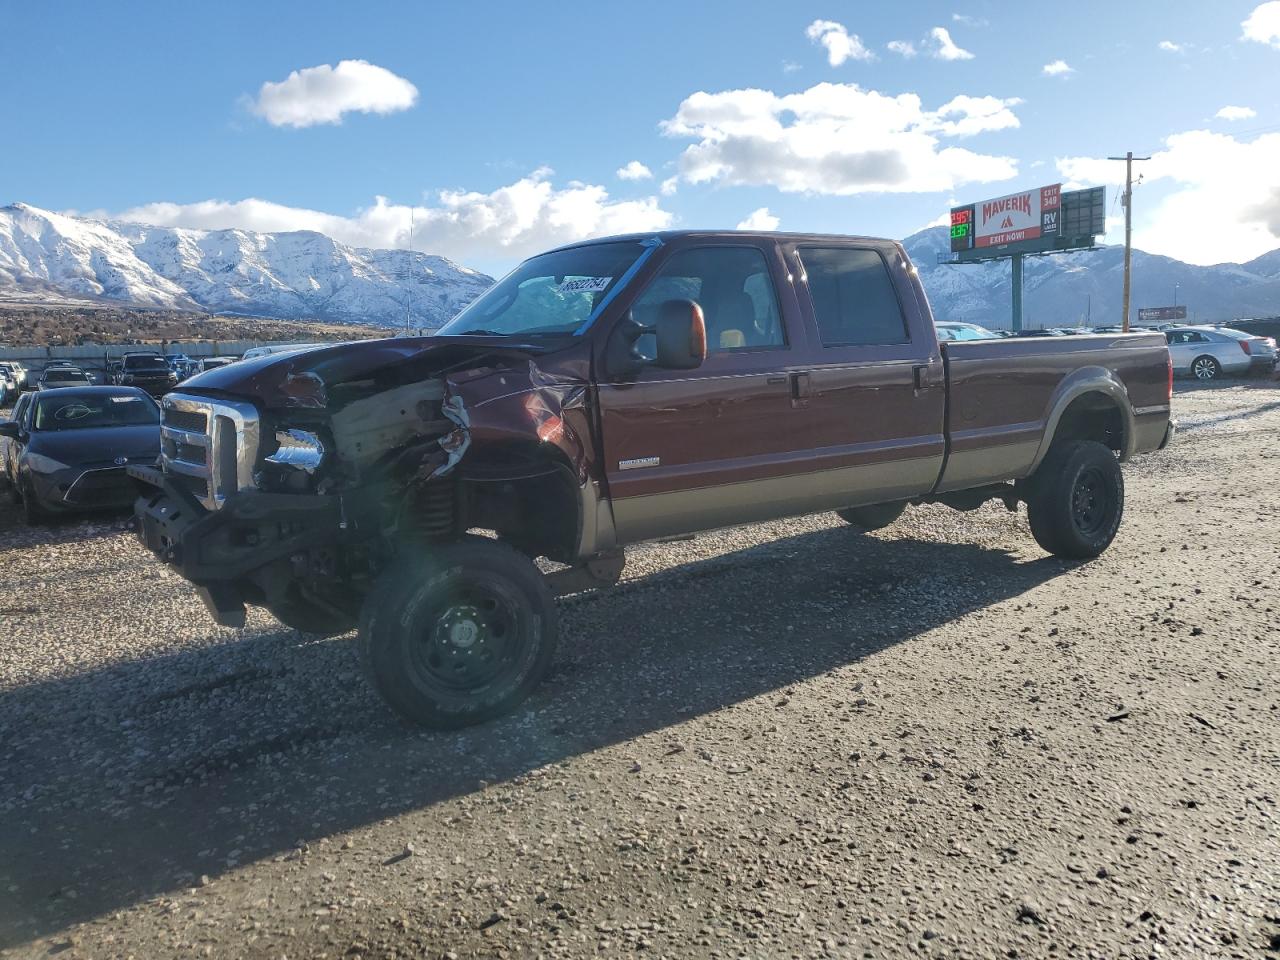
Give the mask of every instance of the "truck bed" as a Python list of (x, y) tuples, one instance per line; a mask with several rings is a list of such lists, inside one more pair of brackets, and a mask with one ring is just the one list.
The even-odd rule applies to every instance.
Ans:
[(941, 342), (947, 381), (946, 433), (948, 452), (937, 490), (947, 492), (1030, 475), (1044, 455), (1057, 423), (1077, 398), (1103, 389), (1122, 411), (1117, 447), (1123, 460), (1137, 451), (1155, 449), (1162, 442), (1169, 415), (1167, 340), (1160, 333), (1134, 332), (1127, 334), (1100, 334), (1053, 338), (1003, 339)]

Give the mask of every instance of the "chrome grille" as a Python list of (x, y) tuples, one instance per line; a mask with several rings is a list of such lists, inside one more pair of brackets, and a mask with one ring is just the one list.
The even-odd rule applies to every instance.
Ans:
[(162, 399), (161, 458), (164, 471), (183, 487), (190, 490), (205, 507), (212, 510), (220, 508), (228, 496), (253, 485), (252, 472), (257, 457), (259, 424), (256, 410), (251, 404), (212, 400), (170, 392)]

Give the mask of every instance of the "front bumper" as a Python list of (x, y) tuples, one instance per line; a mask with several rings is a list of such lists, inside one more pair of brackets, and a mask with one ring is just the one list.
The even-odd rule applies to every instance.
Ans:
[(42, 507), (58, 511), (98, 510), (121, 509), (133, 503), (136, 493), (124, 467), (86, 469), (69, 469), (47, 474), (33, 471), (28, 476)]
[[(333, 544), (342, 533), (342, 503), (335, 497), (265, 493), (247, 490), (228, 498), (221, 509), (208, 512), (188, 491), (171, 483), (165, 475), (154, 468), (131, 466), (127, 469), (140, 491), (134, 503), (138, 538), (148, 549), (196, 586), (215, 620), (225, 626), (243, 626), (245, 598), (268, 592), (255, 576), (258, 572), (311, 550)], [(245, 588), (256, 584), (256, 591)]]

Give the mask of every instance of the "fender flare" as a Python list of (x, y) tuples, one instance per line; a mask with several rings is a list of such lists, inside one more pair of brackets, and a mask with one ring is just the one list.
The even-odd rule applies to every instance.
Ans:
[(1033, 474), (1048, 453), (1056, 435), (1061, 418), (1074, 401), (1090, 393), (1098, 393), (1109, 399), (1120, 413), (1122, 429), (1120, 456), (1122, 462), (1128, 460), (1133, 453), (1135, 444), (1134, 414), (1125, 384), (1110, 370), (1100, 366), (1086, 366), (1074, 371), (1060, 382), (1049, 401), (1049, 410), (1039, 447), (1027, 474)]

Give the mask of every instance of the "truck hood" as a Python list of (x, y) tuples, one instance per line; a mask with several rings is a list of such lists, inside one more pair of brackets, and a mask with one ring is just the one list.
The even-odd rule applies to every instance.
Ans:
[(492, 366), (494, 362), (525, 362), (564, 344), (560, 341), (545, 343), (523, 343), (513, 338), (437, 337), (395, 338), (349, 342), (313, 350), (271, 355), (238, 362), (204, 372), (182, 383), (181, 391), (252, 400), (265, 409), (293, 408), (318, 409), (339, 407), (333, 388), (376, 379), (388, 385), (415, 381), (449, 369), (456, 376), (470, 366)]

